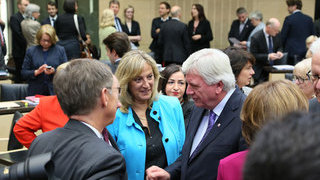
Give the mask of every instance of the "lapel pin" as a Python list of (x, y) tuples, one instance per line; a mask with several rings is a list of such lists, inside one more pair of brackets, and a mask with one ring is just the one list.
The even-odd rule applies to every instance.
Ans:
[(218, 122), (217, 127), (220, 127), (222, 125), (219, 123)]

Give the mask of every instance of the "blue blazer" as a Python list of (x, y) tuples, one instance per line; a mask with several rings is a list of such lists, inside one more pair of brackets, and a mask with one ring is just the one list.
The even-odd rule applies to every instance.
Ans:
[[(52, 78), (53, 80), (53, 74), (48, 76), (43, 73), (37, 76), (34, 76), (34, 71), (36, 70), (45, 63), (43, 53), (42, 46), (38, 45), (37, 46), (33, 46), (28, 49), (27, 50), (22, 69), (21, 73), (23, 78), (27, 80), (29, 85), (28, 90), (28, 95), (32, 95), (39, 94), (44, 90), (42, 89), (48, 88), (53, 91)], [(65, 51), (63, 47), (58, 45), (53, 45), (49, 48), (48, 53), (48, 55), (46, 60), (46, 64), (56, 69), (59, 65), (67, 61), (67, 57)]]
[[(129, 180), (140, 180), (144, 179), (145, 170), (146, 148), (146, 141), (144, 132), (140, 126), (134, 121), (132, 110), (129, 106), (129, 113), (124, 113), (119, 110), (117, 111), (115, 121), (107, 127), (110, 133), (113, 137), (126, 161), (126, 166)], [(163, 135), (162, 140), (166, 153), (168, 165), (172, 164), (180, 155), (184, 143), (185, 135), (185, 129), (183, 115), (181, 106), (178, 98), (160, 95), (158, 100), (154, 101), (150, 114), (150, 115), (155, 121), (159, 122), (159, 127), (162, 134)]]
[(189, 124), (187, 128), (187, 134), (185, 143), (182, 151), (182, 155), (176, 160), (177, 161), (165, 169), (170, 173), (172, 179), (182, 179), (180, 180), (192, 179), (213, 180), (217, 178), (217, 171), (220, 159), (236, 152), (241, 151), (247, 148), (247, 146), (241, 134), (241, 127), (242, 123), (240, 119), (240, 112), (244, 101), (246, 97), (237, 87), (236, 89), (229, 99), (219, 117), (216, 121), (212, 129), (200, 146), (199, 152), (195, 155), (193, 159), (189, 159), (194, 137), (202, 120), (203, 117), (207, 110), (195, 106), (191, 115)]
[(314, 31), (313, 22), (312, 18), (304, 14), (300, 11), (287, 16), (285, 19), (281, 32), (282, 43), (284, 47), (284, 51), (287, 52), (289, 57), (294, 57), (292, 56), (297, 55), (301, 57), (304, 57), (306, 53), (306, 46), (305, 41), (307, 37), (314, 34)]

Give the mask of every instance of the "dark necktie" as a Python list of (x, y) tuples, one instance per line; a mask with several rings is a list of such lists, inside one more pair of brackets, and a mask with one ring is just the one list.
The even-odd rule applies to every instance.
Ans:
[(103, 137), (106, 143), (107, 142), (109, 144), (110, 144), (109, 139), (108, 131), (105, 127), (102, 132)]
[[(269, 55), (271, 53), (273, 53), (273, 47), (272, 38), (269, 34), (268, 39), (268, 51)], [(271, 66), (272, 64), (273, 66), (273, 61), (272, 60), (269, 61)]]
[(55, 18), (54, 20), (53, 18), (51, 19), (52, 23), (51, 25), (54, 27)]
[(4, 45), (4, 39), (1, 28), (0, 31), (2, 32), (0, 32), (1, 46), (2, 48)]
[(189, 159), (190, 159), (190, 160), (194, 158), (194, 156), (198, 153), (199, 149), (199, 148), (201, 144), (210, 132), (213, 127), (214, 123), (215, 123), (216, 115), (212, 110), (210, 110), (209, 117), (208, 125), (205, 133), (202, 138), (200, 142), (192, 154)]

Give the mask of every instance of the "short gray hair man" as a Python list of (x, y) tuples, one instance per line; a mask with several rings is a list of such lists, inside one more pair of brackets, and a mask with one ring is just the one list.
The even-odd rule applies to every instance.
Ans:
[(221, 51), (217, 49), (203, 49), (189, 56), (189, 57), (183, 64), (182, 69), (185, 74), (197, 72), (201, 76), (208, 85), (212, 85), (221, 81), (223, 82), (224, 86), (223, 90), (228, 91), (233, 88), (235, 88), (235, 78), (232, 71), (229, 58), (226, 54)]
[(31, 18), (33, 17), (33, 13), (35, 12), (39, 13), (40, 11), (40, 6), (36, 5), (37, 4), (30, 3), (26, 8), (24, 14), (25, 17), (27, 18)]

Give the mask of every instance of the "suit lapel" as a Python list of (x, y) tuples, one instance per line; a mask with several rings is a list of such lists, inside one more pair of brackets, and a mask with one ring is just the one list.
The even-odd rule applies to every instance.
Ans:
[(186, 133), (188, 137), (187, 138), (184, 147), (185, 145), (186, 152), (187, 150), (186, 155), (187, 159), (189, 159), (189, 157), (191, 150), (194, 138), (199, 126), (206, 111), (205, 109), (201, 108), (195, 106), (191, 116), (190, 119), (189, 125), (188, 126), (187, 133)]
[[(200, 145), (198, 152), (194, 157), (194, 158), (189, 161), (188, 163), (190, 164), (205, 148), (210, 143), (216, 139), (219, 135), (236, 117), (235, 111), (239, 108), (240, 108), (240, 104), (239, 104), (241, 96), (241, 95), (238, 94), (241, 93), (239, 89), (237, 87), (236, 89), (229, 99), (219, 117), (216, 121), (212, 129), (208, 135)], [(193, 138), (194, 136), (196, 134), (193, 134)], [(189, 153), (190, 155), (190, 151), (189, 149)]]

